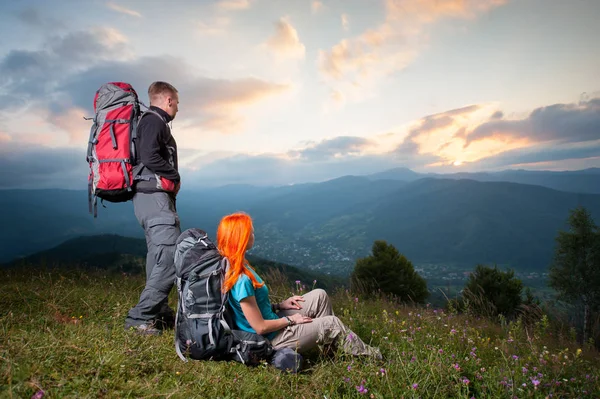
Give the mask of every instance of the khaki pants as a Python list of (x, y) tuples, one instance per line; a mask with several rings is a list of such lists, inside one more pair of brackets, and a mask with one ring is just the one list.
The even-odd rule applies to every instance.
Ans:
[(336, 345), (341, 347), (344, 352), (354, 355), (365, 355), (381, 359), (380, 350), (366, 344), (334, 315), (329, 297), (323, 289), (314, 289), (303, 296), (305, 301), (301, 302), (302, 310), (282, 310), (278, 313), (280, 317), (289, 316), (295, 313), (300, 313), (313, 319), (311, 323), (300, 324), (289, 326), (279, 332), (271, 341), (274, 349), (288, 347), (302, 353), (312, 349), (318, 345)]

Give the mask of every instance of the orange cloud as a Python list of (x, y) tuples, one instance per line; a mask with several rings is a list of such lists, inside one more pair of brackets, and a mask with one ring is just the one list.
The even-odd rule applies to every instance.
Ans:
[(0, 132), (0, 143), (6, 143), (12, 141), (12, 137), (8, 134), (6, 133)]
[(276, 29), (274, 33), (267, 41), (265, 45), (277, 55), (290, 58), (304, 58), (305, 52), (305, 47), (300, 40), (296, 29), (291, 24), (287, 18), (281, 18), (276, 24)]
[(226, 134), (237, 132), (243, 129), (244, 119), (241, 114), (244, 109), (265, 100), (270, 97), (283, 93), (289, 90), (291, 86), (284, 84), (276, 84), (253, 78), (235, 80), (214, 79), (201, 79), (194, 86), (189, 88), (189, 94), (185, 94), (186, 102), (185, 108), (191, 110), (190, 114), (197, 114), (202, 115), (197, 122), (202, 128)]
[(311, 9), (312, 13), (316, 13), (320, 11), (324, 6), (322, 1), (317, 0), (313, 0), (311, 4)]
[(117, 12), (121, 13), (138, 18), (140, 18), (143, 16), (138, 12), (119, 5), (112, 2), (110, 2), (106, 3), (107, 7)]
[(328, 50), (320, 50), (318, 61), (320, 72), (328, 80), (330, 85), (341, 90), (347, 91), (357, 87), (371, 86), (390, 73), (401, 70), (413, 61), (419, 52), (426, 26), (443, 18), (472, 18), (497, 6), (504, 4), (506, 0), (385, 0), (385, 21), (375, 28), (367, 30), (354, 38), (343, 40)]
[(80, 108), (71, 108), (59, 114), (53, 114), (49, 116), (49, 122), (63, 130), (67, 135), (69, 139), (69, 145), (79, 145), (77, 146), (85, 145), (89, 139), (90, 129), (92, 125), (92, 121), (85, 120), (84, 117), (91, 115), (86, 115), (86, 111)]

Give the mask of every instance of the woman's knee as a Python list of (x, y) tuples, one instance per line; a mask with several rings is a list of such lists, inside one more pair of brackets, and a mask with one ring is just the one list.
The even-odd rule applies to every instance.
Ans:
[(327, 293), (324, 289), (319, 288), (315, 288), (317, 289), (312, 290), (313, 293), (320, 298), (322, 298), (328, 300), (329, 300), (329, 297)]

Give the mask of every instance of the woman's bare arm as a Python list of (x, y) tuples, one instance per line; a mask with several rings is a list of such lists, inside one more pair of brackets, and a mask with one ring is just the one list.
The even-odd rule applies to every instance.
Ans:
[[(265, 320), (261, 313), (254, 296), (248, 296), (240, 301), (240, 304), (245, 317), (250, 325), (257, 333), (262, 335), (265, 334), (282, 329), (289, 325), (288, 318), (284, 317), (272, 320)], [(299, 324), (311, 322), (311, 318), (302, 315), (298, 313), (288, 317), (292, 320), (292, 324)]]

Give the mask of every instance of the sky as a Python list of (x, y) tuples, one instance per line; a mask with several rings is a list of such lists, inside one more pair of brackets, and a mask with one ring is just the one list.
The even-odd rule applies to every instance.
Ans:
[(95, 92), (104, 82), (121, 81), (132, 84), (143, 102), (148, 105), (147, 87), (155, 80), (167, 81), (179, 89), (180, 107), (171, 129), (178, 144), (182, 187), (239, 183), (280, 185), (325, 180), (349, 174), (364, 175), (402, 166), (420, 172), (452, 173), (514, 169), (547, 170), (575, 170), (600, 166), (600, 0), (201, 0), (197, 1), (75, 0), (1, 2), (0, 3), (0, 188), (85, 188), (89, 169), (85, 159), (90, 126)]

